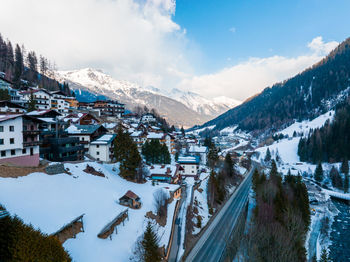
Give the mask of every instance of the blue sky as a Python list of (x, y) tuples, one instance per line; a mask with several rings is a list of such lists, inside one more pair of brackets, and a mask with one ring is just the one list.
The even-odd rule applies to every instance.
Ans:
[[(309, 52), (306, 44), (316, 37), (321, 35), (326, 42), (334, 40), (339, 42), (350, 36), (350, 0), (296, 0), (292, 1), (278, 0), (265, 1), (253, 0), (242, 1), (232, 0), (177, 0), (174, 21), (186, 30), (188, 39), (195, 42), (200, 49), (202, 56), (199, 65), (195, 67), (197, 73), (208, 73), (219, 70), (224, 67), (236, 64), (245, 60), (249, 57), (265, 57), (276, 55), (291, 57), (300, 55)], [(230, 31), (232, 27), (234, 32)]]

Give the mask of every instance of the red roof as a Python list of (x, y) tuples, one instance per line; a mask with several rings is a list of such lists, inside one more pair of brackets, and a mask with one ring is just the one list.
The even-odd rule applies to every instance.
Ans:
[(123, 196), (125, 196), (131, 199), (136, 199), (140, 197), (138, 196), (133, 192), (129, 190), (130, 191), (126, 191), (128, 192)]

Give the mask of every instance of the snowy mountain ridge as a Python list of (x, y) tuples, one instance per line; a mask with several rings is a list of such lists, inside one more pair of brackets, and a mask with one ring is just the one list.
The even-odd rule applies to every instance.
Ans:
[(57, 71), (58, 80), (63, 81), (67, 81), (73, 89), (80, 89), (89, 91), (96, 94), (96, 93), (117, 99), (126, 104), (132, 110), (137, 104), (155, 109), (167, 118), (172, 123), (187, 126), (191, 126), (194, 124), (200, 124), (213, 118), (239, 104), (240, 101), (225, 97), (218, 97), (211, 99), (205, 98), (198, 94), (191, 92), (185, 92), (178, 89), (173, 89), (169, 92), (150, 86), (146, 87), (142, 87), (135, 83), (124, 80), (117, 80), (97, 69), (85, 68), (85, 69), (66, 71)]

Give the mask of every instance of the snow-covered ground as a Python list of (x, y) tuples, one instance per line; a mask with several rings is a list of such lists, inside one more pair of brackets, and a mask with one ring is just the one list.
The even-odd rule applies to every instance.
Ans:
[(324, 114), (310, 121), (306, 120), (301, 122), (296, 122), (283, 130), (276, 133), (279, 134), (287, 135), (292, 138), (294, 131), (297, 133), (302, 133), (305, 135), (307, 135), (311, 129), (321, 128), (328, 119), (331, 121), (333, 120), (335, 113), (334, 109)]
[[(162, 188), (167, 191), (176, 189), (177, 185), (161, 184), (152, 187), (152, 183), (138, 184), (126, 181), (119, 176), (118, 164), (100, 164), (93, 162), (77, 164), (65, 164), (65, 168), (73, 175), (62, 174), (56, 175), (49, 175), (41, 173), (34, 173), (27, 176), (16, 178), (0, 178), (0, 196), (1, 202), (11, 214), (19, 216), (26, 223), (31, 224), (45, 233), (51, 234), (81, 214), (85, 214), (83, 219), (85, 232), (79, 233), (76, 239), (69, 239), (63, 245), (71, 255), (74, 261), (107, 261), (122, 262), (129, 261), (136, 239), (142, 234), (147, 223), (145, 215), (149, 211), (154, 211), (153, 194), (157, 189)], [(125, 220), (125, 226), (118, 225), (118, 234), (113, 233), (112, 240), (98, 238), (97, 235), (105, 225), (127, 208), (118, 204), (119, 198), (125, 194), (130, 189), (141, 198), (142, 208), (138, 210), (129, 209), (129, 221)], [(161, 245), (167, 246), (171, 229), (171, 223), (176, 201), (172, 201), (168, 208), (167, 226), (159, 228), (158, 233), (161, 237)], [(102, 172), (106, 178), (96, 176), (83, 172), (87, 164)]]
[[(209, 220), (211, 216), (209, 213), (209, 209), (207, 199), (207, 188), (209, 177), (208, 175), (207, 177), (203, 179), (198, 189), (199, 190), (194, 190), (194, 194), (193, 199), (194, 199), (194, 203), (197, 202), (198, 204), (197, 209), (198, 207), (198, 213), (197, 215), (201, 217), (201, 228), (199, 228), (195, 226), (193, 230), (193, 234), (195, 235), (199, 233), (203, 227), (205, 227)], [(194, 216), (193, 221), (196, 226), (197, 220), (197, 216)]]

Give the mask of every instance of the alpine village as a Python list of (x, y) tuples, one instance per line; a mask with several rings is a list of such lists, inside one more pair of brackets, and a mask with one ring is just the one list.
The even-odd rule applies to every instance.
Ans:
[[(161, 101), (148, 103), (134, 97), (129, 99), (103, 91), (108, 78), (98, 70), (85, 69), (69, 74), (58, 71), (54, 62), (37, 53), (0, 35), (0, 261), (115, 262), (170, 262), (187, 261), (203, 262), (250, 261), (258, 262), (331, 261), (350, 261), (349, 163), (350, 151), (350, 38), (338, 44), (321, 59), (308, 68), (266, 88), (235, 106), (231, 106), (211, 118), (200, 122), (193, 116), (192, 125), (173, 119), (171, 113), (162, 111)], [(158, 96), (157, 92), (141, 90), (144, 94)], [(125, 93), (126, 87), (119, 87)]]

